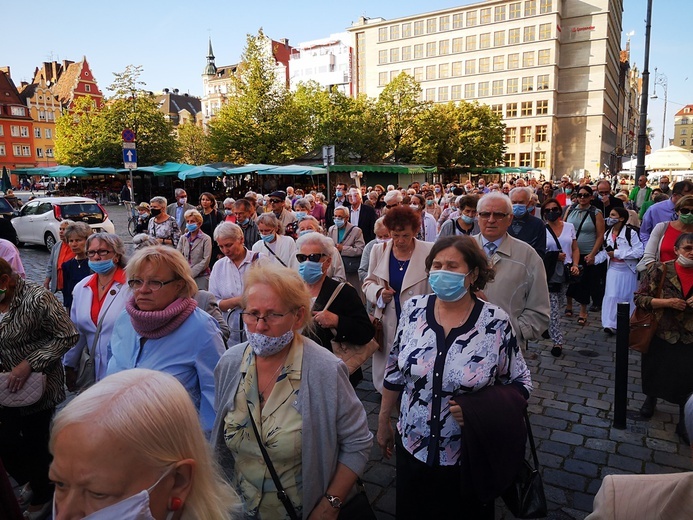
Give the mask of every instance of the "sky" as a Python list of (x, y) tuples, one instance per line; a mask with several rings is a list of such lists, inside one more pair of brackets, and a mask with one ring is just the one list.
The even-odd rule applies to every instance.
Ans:
[[(256, 0), (248, 2), (234, 2), (219, 0), (199, 0), (195, 2), (176, 0), (148, 0), (118, 3), (78, 0), (57, 3), (53, 0), (34, 0), (29, 10), (26, 3), (2, 0), (2, 19), (12, 21), (2, 25), (0, 32), (0, 66), (9, 65), (15, 84), (33, 79), (34, 69), (44, 61), (69, 59), (76, 62), (86, 55), (99, 86), (107, 94), (115, 72), (122, 72), (128, 64), (144, 66), (142, 78), (149, 90), (177, 89), (198, 96), (202, 94), (202, 74), (206, 61), (208, 40), (211, 36), (217, 66), (237, 63), (244, 47), (247, 33), (256, 34), (260, 26), (272, 39), (288, 38), (290, 44), (326, 37), (333, 33), (342, 32), (361, 16), (389, 19), (473, 3), (469, 0), (429, 0), (425, 2), (408, 0), (353, 0), (338, 2)], [(673, 134), (673, 115), (687, 104), (693, 104), (693, 67), (689, 64), (687, 26), (693, 15), (693, 0), (654, 0), (650, 60), (650, 94), (654, 87), (654, 67), (668, 78), (668, 97), (665, 147)], [(642, 71), (644, 63), (646, 0), (624, 0), (622, 48), (631, 31), (631, 63)], [(664, 101), (662, 87), (657, 85), (657, 99), (650, 99), (648, 112), (654, 132), (653, 149), (660, 149)]]

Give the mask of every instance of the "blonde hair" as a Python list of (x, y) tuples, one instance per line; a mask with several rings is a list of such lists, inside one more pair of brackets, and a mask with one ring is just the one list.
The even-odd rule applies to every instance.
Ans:
[(184, 218), (187, 222), (187, 218), (194, 217), (196, 221), (200, 224), (203, 222), (203, 218), (200, 212), (196, 209), (190, 209), (184, 212)]
[(145, 264), (155, 264), (158, 266), (164, 265), (170, 268), (173, 272), (176, 279), (180, 279), (185, 282), (185, 286), (180, 295), (186, 297), (191, 297), (197, 293), (198, 289), (197, 285), (191, 275), (190, 267), (182, 253), (168, 246), (158, 245), (138, 249), (129, 261), (126, 269), (128, 280), (135, 278)]
[(311, 296), (303, 280), (296, 270), (285, 267), (273, 263), (254, 265), (247, 273), (244, 280), (244, 290), (242, 296), (242, 307), (246, 309), (248, 302), (248, 293), (250, 288), (257, 284), (264, 284), (270, 287), (275, 293), (278, 301), (285, 303), (291, 311), (304, 308), (304, 316), (302, 322), (298, 324), (297, 329), (308, 329), (312, 326), (311, 304)]
[(191, 489), (181, 516), (182, 520), (216, 520), (229, 517), (238, 506), (238, 499), (234, 491), (223, 479), (200, 426), (198, 415), (187, 391), (173, 376), (162, 372), (135, 368), (110, 375), (79, 395), (54, 417), (49, 447), (54, 454), (55, 440), (59, 433), (67, 427), (76, 424), (89, 424), (121, 440), (140, 456), (145, 463), (157, 468), (167, 466), (185, 459), (193, 459), (195, 463)]

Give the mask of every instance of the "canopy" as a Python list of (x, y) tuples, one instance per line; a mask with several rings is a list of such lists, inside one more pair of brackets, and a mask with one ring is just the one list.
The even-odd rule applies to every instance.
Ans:
[(240, 174), (256, 172), (260, 172), (277, 168), (278, 167), (270, 165), (264, 164), (254, 164), (250, 163), (243, 166), (226, 169), (226, 174)]
[(87, 168), (80, 167), (76, 167), (64, 165), (58, 165), (60, 166), (46, 167), (38, 167), (34, 168), (18, 169), (13, 172), (16, 174), (43, 175), (54, 177), (82, 177), (90, 175)]
[(167, 162), (157, 170), (153, 172), (155, 176), (174, 176), (180, 173), (193, 168), (195, 166), (184, 163)]
[(84, 169), (90, 174), (94, 175), (98, 174), (107, 175), (113, 175), (119, 173), (126, 173), (130, 170), (123, 168), (118, 168), (120, 169), (109, 167), (89, 167)]
[(393, 165), (371, 164), (361, 164), (343, 165), (338, 165), (330, 166), (330, 172), (343, 172), (360, 171), (366, 173), (370, 172), (375, 173), (413, 174), (432, 173), (437, 173), (437, 166), (413, 165)]
[(178, 178), (185, 181), (185, 180), (198, 178), (203, 177), (214, 177), (223, 176), (224, 172), (222, 170), (208, 166), (197, 166), (178, 172)]
[(645, 157), (645, 163), (646, 169), (651, 170), (657, 169), (662, 170), (688, 170), (693, 168), (693, 154), (687, 150), (683, 148), (675, 146), (669, 146), (655, 151)]
[(327, 169), (320, 167), (309, 166), (290, 164), (292, 165), (281, 166), (266, 170), (258, 171), (258, 175), (308, 175), (327, 174)]

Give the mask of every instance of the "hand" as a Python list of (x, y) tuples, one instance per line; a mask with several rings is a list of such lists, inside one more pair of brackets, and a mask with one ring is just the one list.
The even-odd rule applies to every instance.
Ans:
[(321, 311), (314, 313), (314, 320), (320, 327), (328, 329), (333, 328), (337, 328), (339, 321), (339, 316), (329, 311)]
[(681, 299), (677, 298), (669, 298), (671, 299), (667, 299), (668, 305), (671, 308), (681, 311), (685, 309), (687, 304), (686, 300)]
[(614, 256), (614, 251), (608, 251), (607, 254), (609, 257), (609, 258), (613, 259), (615, 255)]
[(390, 419), (388, 417), (385, 422), (379, 422), (379, 426), (376, 435), (377, 442), (380, 447), (385, 458), (390, 459), (394, 451), (394, 433)]
[(8, 379), (7, 388), (13, 393), (19, 391), (24, 385), (32, 370), (28, 362), (24, 360), (11, 370), (10, 375)]
[(65, 375), (66, 385), (67, 389), (71, 392), (75, 392), (80, 389), (77, 386), (77, 378), (78, 374), (76, 369), (72, 367), (65, 366)]
[(587, 265), (593, 265), (594, 263), (594, 256), (591, 254), (589, 254), (584, 257), (584, 260)]
[(562, 252), (560, 252), (557, 257), (558, 261), (562, 263), (564, 262), (566, 257), (566, 253)]
[(570, 271), (572, 275), (576, 276), (580, 274), (579, 273), (580, 271), (578, 266), (573, 265), (573, 266), (570, 267)]
[(395, 290), (388, 288), (384, 288), (386, 289), (382, 289), (380, 295), (386, 304), (390, 303), (393, 299), (395, 292)]
[(464, 422), (463, 413), (461, 408), (453, 399), (449, 400), (450, 408), (450, 412), (453, 417), (461, 427), (464, 427)]
[(324, 496), (318, 503), (309, 516), (307, 520), (332, 520), (337, 519), (341, 510), (337, 508), (332, 507), (327, 499)]
[(689, 307), (693, 307), (693, 297), (689, 298), (686, 302)]
[(343, 250), (343, 246), (342, 244), (338, 244), (335, 246), (338, 251), (341, 252)]

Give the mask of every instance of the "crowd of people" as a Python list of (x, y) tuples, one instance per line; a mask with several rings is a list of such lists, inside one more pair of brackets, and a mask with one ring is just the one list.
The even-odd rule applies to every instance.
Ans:
[[(669, 188), (666, 176), (654, 191), (643, 180), (630, 192), (616, 191), (607, 179), (592, 183), (563, 177), (558, 184), (519, 179), (504, 183), (413, 183), (407, 188), (336, 185), (332, 198), (291, 188), (220, 201), (206, 191), (193, 206), (184, 189), (175, 189), (173, 202), (159, 195), (136, 206), (138, 232), (130, 258), (120, 236), (92, 233), (85, 223), (64, 221), (46, 269), (43, 286), (24, 280), (17, 248), (0, 249), (0, 371), (9, 373), (7, 388), (20, 393), (33, 372), (47, 376), (40, 400), (18, 408), (0, 407), (0, 462), (21, 488), (19, 499), (27, 518), (122, 518), (189, 519), (254, 518), (343, 518), (341, 506), (355, 503), (363, 492), (358, 484), (374, 444), (364, 409), (355, 392), (364, 374), (341, 363), (334, 345), (347, 345), (355, 351), (378, 340), (372, 359), (372, 383), (382, 398), (375, 440), (387, 459), (396, 453), (396, 518), (493, 518), (494, 502), (516, 475), (490, 475), (488, 468), (515, 467), (524, 454), (496, 453), (485, 458), (474, 447), (500, 432), (524, 447), (524, 412), (534, 385), (525, 358), (536, 358), (540, 339), (551, 339), (550, 355), (560, 358), (571, 345), (560, 323), (568, 317), (584, 327), (595, 313), (606, 335), (616, 334), (616, 301), (659, 312), (659, 328), (642, 364), (643, 417), (653, 416), (658, 398), (681, 406), (677, 433), (688, 443), (684, 404), (693, 391), (693, 182), (681, 181)], [(78, 395), (56, 414), (67, 390)]]

